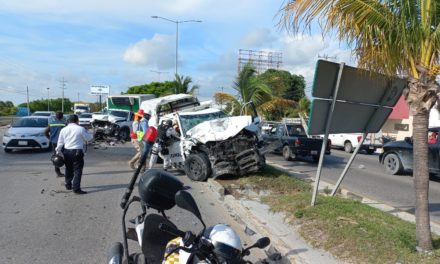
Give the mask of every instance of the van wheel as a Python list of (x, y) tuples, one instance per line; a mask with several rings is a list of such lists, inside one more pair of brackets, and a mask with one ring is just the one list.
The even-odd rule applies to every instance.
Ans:
[(344, 151), (348, 153), (351, 153), (353, 151), (353, 147), (350, 141), (346, 141), (348, 142), (345, 142), (344, 147)]
[(123, 128), (119, 133), (119, 140), (131, 141), (130, 140), (130, 133), (129, 129), (125, 128)]
[(195, 154), (190, 154), (186, 160), (185, 161), (185, 173), (191, 180), (196, 181), (204, 181), (210, 176), (212, 171), (210, 162), (206, 154), (204, 153), (193, 153)]

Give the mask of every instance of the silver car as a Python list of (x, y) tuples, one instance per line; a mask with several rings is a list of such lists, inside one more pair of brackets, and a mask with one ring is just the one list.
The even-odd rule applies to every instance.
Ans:
[(3, 137), (3, 144), (4, 151), (8, 153), (15, 149), (19, 150), (22, 149), (43, 149), (48, 150), (50, 147), (49, 140), (45, 137), (44, 130), (48, 127), (48, 123), (49, 117), (39, 116), (27, 116), (19, 119), (13, 124), (7, 130)]

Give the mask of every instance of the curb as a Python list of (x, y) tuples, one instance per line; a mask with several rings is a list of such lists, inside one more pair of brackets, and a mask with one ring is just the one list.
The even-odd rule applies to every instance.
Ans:
[[(391, 206), (351, 191), (348, 189), (340, 187), (338, 191), (342, 197), (356, 200), (360, 202), (395, 216), (403, 220), (408, 222), (415, 223), (415, 217), (412, 213), (405, 212)], [(267, 162), (267, 164), (275, 167), (285, 172), (289, 175), (306, 181), (312, 183), (312, 188), (315, 181), (315, 179), (307, 175), (296, 172), (291, 171), (282, 166), (272, 162)], [(333, 189), (335, 185), (321, 180), (319, 185), (318, 192), (322, 193), (324, 189), (328, 188)], [(431, 220), (431, 232), (440, 235), (440, 224)]]
[(208, 178), (207, 187), (218, 196), (219, 200), (223, 201), (225, 207), (248, 234), (253, 235), (257, 233), (259, 237), (266, 236), (271, 239), (271, 245), (266, 253), (268, 254), (279, 253), (283, 256), (282, 260), (275, 263), (283, 263), (302, 264), (323, 263), (336, 264), (341, 262), (333, 257), (330, 253), (319, 249), (314, 249), (303, 240), (297, 233), (293, 227), (284, 222), (284, 215), (270, 212), (270, 207), (257, 201), (236, 199), (233, 195), (226, 195), (225, 189), (221, 184), (214, 180)]

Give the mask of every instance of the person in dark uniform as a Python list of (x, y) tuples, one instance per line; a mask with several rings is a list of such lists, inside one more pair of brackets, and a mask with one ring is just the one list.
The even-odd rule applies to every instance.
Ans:
[(89, 133), (85, 128), (78, 125), (79, 120), (77, 115), (71, 115), (69, 118), (69, 124), (65, 128), (61, 130), (58, 140), (56, 150), (57, 154), (63, 153), (65, 164), (65, 186), (67, 190), (72, 190), (76, 194), (85, 194), (88, 192), (81, 190), (81, 180), (84, 163), (84, 147), (87, 142), (93, 140), (93, 135)]
[[(60, 132), (66, 125), (65, 121), (63, 119), (63, 113), (61, 112), (57, 112), (55, 118), (56, 119), (53, 119), (49, 120), (48, 126), (45, 131), (45, 136), (49, 139), (49, 143), (54, 153), (57, 146), (58, 139)], [(55, 170), (57, 177), (64, 177), (64, 174), (61, 173), (60, 168), (55, 166)]]

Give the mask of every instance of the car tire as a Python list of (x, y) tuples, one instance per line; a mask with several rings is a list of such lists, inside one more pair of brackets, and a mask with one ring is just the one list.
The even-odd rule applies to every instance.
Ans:
[(195, 154), (190, 154), (185, 161), (185, 173), (191, 180), (196, 181), (205, 181), (210, 176), (212, 171), (210, 162), (206, 154), (204, 153), (193, 153)]
[(396, 175), (402, 172), (403, 168), (402, 164), (397, 154), (393, 153), (389, 153), (384, 157), (383, 162), (385, 169), (387, 173), (392, 175)]
[(291, 150), (289, 146), (290, 145), (285, 145), (282, 150), (282, 153), (284, 160), (289, 161), (293, 160), (292, 159), (292, 155)]
[(123, 128), (119, 133), (119, 140), (130, 141), (130, 133), (129, 129), (125, 128)]
[(353, 151), (353, 147), (350, 141), (348, 141), (344, 143), (344, 151), (348, 153), (351, 153)]
[(12, 151), (12, 149), (10, 149), (4, 148), (4, 152), (7, 153), (11, 153)]
[(372, 154), (375, 152), (375, 149), (368, 149), (366, 150), (367, 154), (371, 155)]

